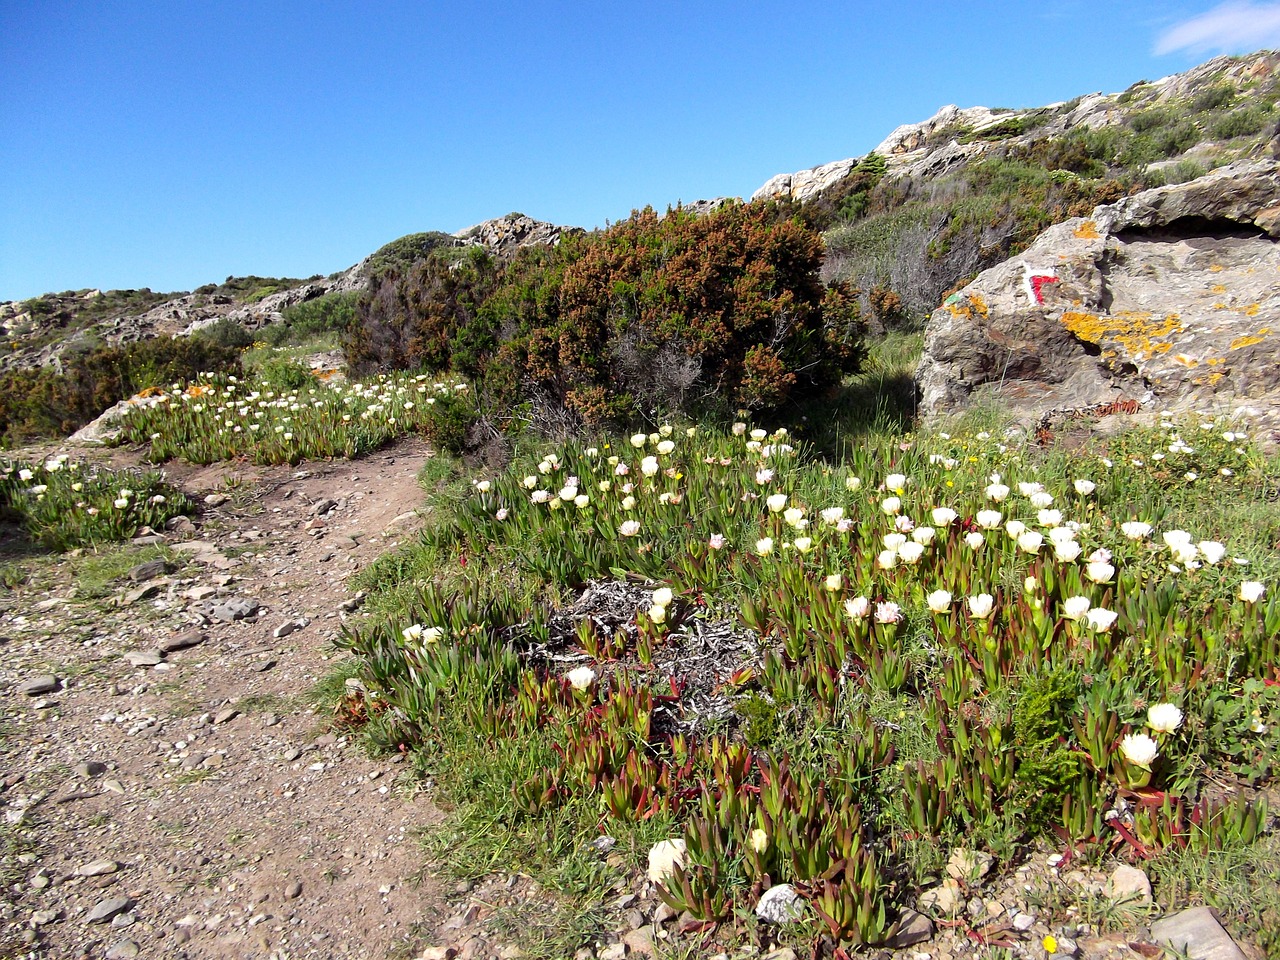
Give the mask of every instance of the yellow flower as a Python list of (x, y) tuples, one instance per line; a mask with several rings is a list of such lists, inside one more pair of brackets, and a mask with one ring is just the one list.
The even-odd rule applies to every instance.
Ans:
[(1051, 934), (1044, 936), (1042, 942), (1042, 946), (1047, 953), (1050, 954), (1056, 953), (1058, 944), (1056, 938)]

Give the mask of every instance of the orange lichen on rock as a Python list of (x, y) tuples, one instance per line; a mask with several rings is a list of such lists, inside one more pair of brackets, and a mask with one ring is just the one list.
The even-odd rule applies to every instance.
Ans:
[(1086, 220), (1074, 230), (1074, 236), (1080, 239), (1093, 240), (1100, 239), (1100, 235), (1093, 220)]
[(948, 310), (952, 316), (958, 319), (972, 319), (976, 318), (984, 321), (988, 318), (989, 310), (984, 298), (980, 294), (970, 293), (964, 300), (946, 304)]
[(1156, 354), (1168, 352), (1172, 345), (1163, 339), (1182, 332), (1183, 326), (1178, 314), (1170, 314), (1157, 321), (1150, 312), (1122, 311), (1110, 316), (1073, 311), (1062, 314), (1061, 321), (1066, 328), (1081, 340), (1097, 344), (1107, 338), (1116, 341), (1134, 358), (1147, 359)]
[(1225, 285), (1221, 284), (1214, 284), (1211, 288), (1211, 292), (1215, 294), (1221, 294), (1225, 293), (1227, 289)]
[(1261, 343), (1270, 332), (1269, 328), (1265, 327), (1258, 330), (1257, 334), (1250, 334), (1239, 336), (1232, 340), (1228, 349), (1233, 351), (1245, 347)]
[(1245, 307), (1243, 312), (1247, 316), (1252, 317), (1257, 315), (1260, 311), (1260, 305), (1256, 302)]

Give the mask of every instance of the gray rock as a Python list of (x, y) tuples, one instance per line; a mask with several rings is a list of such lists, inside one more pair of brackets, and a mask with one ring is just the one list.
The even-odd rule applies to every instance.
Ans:
[(109, 922), (115, 917), (131, 909), (134, 905), (134, 901), (127, 897), (115, 897), (99, 901), (91, 910), (85, 919), (87, 923), (95, 924)]
[(205, 497), (203, 502), (207, 506), (216, 508), (226, 503), (230, 498), (227, 494), (219, 493), (211, 493)]
[(130, 960), (140, 955), (140, 946), (135, 942), (126, 938), (114, 944), (107, 950), (106, 955), (107, 960)]
[(73, 769), (74, 774), (84, 780), (93, 779), (102, 776), (107, 770), (107, 765), (98, 761), (87, 761), (76, 765)]
[(213, 718), (214, 725), (226, 723), (239, 716), (239, 711), (235, 708), (229, 707), (221, 710), (216, 713)]
[(205, 642), (207, 636), (199, 630), (189, 630), (162, 640), (158, 646), (159, 651), (166, 654), (190, 648)]
[(1138, 903), (1151, 903), (1153, 899), (1151, 883), (1143, 870), (1123, 863), (1115, 868), (1104, 886), (1104, 896), (1111, 901)]
[(1020, 912), (1013, 916), (1011, 923), (1014, 929), (1019, 932), (1027, 932), (1035, 923), (1035, 916)]
[(60, 679), (53, 675), (41, 675), (31, 678), (19, 684), (16, 689), (18, 693), (33, 697), (49, 693), (58, 692), (61, 687)]
[(547, 222), (539, 221), (519, 213), (512, 213), (505, 216), (485, 221), (472, 227), (459, 231), (453, 235), (464, 245), (481, 245), (500, 256), (514, 255), (521, 248), (531, 246), (556, 246), (564, 236), (583, 233), (581, 228), (555, 225)]
[(991, 855), (983, 851), (973, 851), (961, 848), (954, 851), (949, 858), (946, 867), (947, 875), (954, 879), (967, 882), (973, 882), (983, 879), (991, 870), (994, 860)]
[(120, 870), (120, 864), (112, 860), (103, 859), (80, 865), (74, 872), (78, 877), (97, 877), (112, 874)]
[(1047, 229), (1024, 253), (986, 271), (934, 312), (926, 328), (924, 352), (916, 375), (925, 416), (957, 412), (980, 400), (995, 399), (1027, 423), (1052, 410), (1079, 409), (1124, 400), (1175, 413), (1204, 409), (1249, 417), (1256, 427), (1280, 424), (1280, 364), (1275, 363), (1280, 326), (1280, 307), (1272, 279), (1280, 268), (1280, 163), (1240, 161), (1189, 182), (1149, 190)]
[(797, 922), (803, 917), (805, 910), (805, 901), (791, 884), (778, 884), (763, 893), (755, 906), (755, 913), (761, 919), (774, 924), (785, 924)]
[(163, 558), (140, 564), (129, 570), (128, 577), (132, 581), (140, 583), (151, 580), (168, 572), (170, 566)]
[(120, 604), (124, 606), (132, 605), (155, 596), (161, 592), (161, 583), (150, 582), (126, 592), (121, 596)]
[(894, 949), (899, 949), (911, 946), (928, 940), (933, 936), (934, 928), (932, 921), (927, 917), (916, 911), (906, 908), (899, 919), (897, 932), (885, 942), (887, 946)]
[(337, 505), (337, 501), (333, 499), (322, 499), (313, 504), (309, 511), (309, 515), (314, 516), (322, 516), (332, 511)]
[(255, 616), (260, 609), (260, 605), (256, 600), (240, 597), (232, 597), (214, 606), (210, 613), (213, 618), (227, 622), (237, 621)]
[(50, 909), (43, 909), (34, 911), (30, 917), (30, 924), (34, 927), (46, 926), (62, 918), (62, 911), (56, 907)]
[(284, 895), (287, 900), (297, 899), (302, 894), (302, 887), (301, 883), (295, 881), (288, 884), (285, 889)]
[(1151, 925), (1151, 937), (1153, 941), (1193, 960), (1246, 960), (1246, 956), (1223, 928), (1212, 910), (1207, 907), (1196, 907), (1157, 921)]
[(627, 953), (627, 945), (621, 941), (601, 948), (596, 955), (599, 960), (623, 960)]
[(144, 650), (142, 651), (129, 651), (124, 654), (124, 658), (134, 667), (138, 668), (155, 666), (163, 662), (164, 658), (163, 654), (157, 650)]
[(274, 629), (273, 634), (273, 638), (280, 639), (286, 637), (307, 626), (310, 622), (305, 618), (297, 618), (283, 623)]

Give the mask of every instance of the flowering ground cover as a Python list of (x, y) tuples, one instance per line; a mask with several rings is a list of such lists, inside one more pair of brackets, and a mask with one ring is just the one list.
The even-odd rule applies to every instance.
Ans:
[(7, 513), (25, 529), (30, 538), (56, 550), (128, 539), (144, 527), (161, 528), (169, 518), (191, 511), (192, 505), (186, 497), (169, 487), (158, 472), (120, 471), (88, 466), (62, 454), (39, 463), (0, 460), (0, 512)]
[(466, 384), (403, 374), (380, 376), (365, 383), (328, 382), (304, 375), (305, 385), (291, 389), (262, 382), (242, 382), (235, 376), (206, 376), (189, 385), (179, 384), (135, 399), (121, 421), (120, 443), (148, 445), (150, 459), (156, 463), (178, 458), (199, 464), (246, 457), (259, 464), (296, 463), (304, 459), (359, 456), (409, 432), (421, 432), (444, 448), (459, 446), (467, 425), (470, 400)]
[[(362, 714), (384, 744), (410, 750), (473, 819), (449, 843), (483, 858), (485, 849), (557, 863), (565, 888), (584, 889), (595, 868), (571, 854), (600, 832), (639, 846), (669, 839), (651, 873), (668, 903), (710, 927), (739, 918), (771, 884), (792, 883), (810, 908), (802, 932), (847, 944), (884, 943), (945, 848), (964, 841), (1011, 867), (1032, 843), (1051, 844), (1070, 857), (1149, 859), (1244, 847), (1268, 832), (1280, 717), (1280, 608), (1275, 591), (1277, 518), (1262, 502), (1275, 471), (1241, 433), (1206, 419), (1127, 433), (1094, 450), (1044, 451), (984, 433), (869, 437), (835, 464), (814, 457), (784, 430), (679, 428), (548, 448), (441, 501), (422, 543), (383, 560), (365, 578), (381, 616), (344, 639), (364, 660)], [(616, 585), (607, 614), (566, 600)], [(1266, 924), (1245, 905), (1231, 905), (1254, 931)]]

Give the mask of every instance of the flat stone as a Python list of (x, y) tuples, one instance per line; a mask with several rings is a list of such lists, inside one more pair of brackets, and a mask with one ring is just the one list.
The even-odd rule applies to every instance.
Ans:
[(185, 592), (185, 596), (189, 599), (196, 601), (202, 601), (217, 596), (218, 590), (215, 586), (203, 585), (190, 588)]
[(121, 605), (128, 606), (156, 596), (161, 591), (161, 584), (155, 582), (151, 582), (126, 592), (121, 599)]
[(909, 908), (905, 908), (900, 918), (898, 931), (885, 942), (887, 946), (894, 949), (900, 949), (929, 940), (933, 936), (934, 928), (932, 921), (922, 914)]
[(103, 859), (80, 865), (75, 872), (78, 877), (96, 877), (116, 873), (120, 868), (120, 864), (112, 860)]
[(805, 902), (791, 884), (778, 884), (763, 893), (756, 905), (755, 912), (760, 919), (776, 924), (785, 924), (797, 922), (802, 919), (805, 911)]
[(158, 559), (140, 564), (130, 569), (127, 575), (130, 580), (141, 583), (154, 579), (167, 573), (170, 565), (164, 559)]
[(601, 948), (597, 953), (598, 960), (623, 960), (627, 953), (627, 944), (619, 942)]
[(219, 493), (212, 493), (205, 496), (203, 503), (207, 506), (212, 507), (217, 507), (227, 503), (230, 498), (227, 494)]
[(115, 917), (131, 909), (134, 905), (134, 901), (127, 897), (115, 897), (99, 901), (91, 910), (86, 918), (86, 922), (94, 924), (109, 922)]
[(1186, 910), (1153, 923), (1151, 927), (1152, 940), (1191, 960), (1246, 960), (1246, 956), (1223, 928), (1212, 910), (1203, 906)]
[(103, 775), (107, 770), (106, 764), (97, 761), (87, 761), (76, 765), (72, 771), (80, 778), (86, 780), (96, 778)]
[(321, 516), (333, 510), (337, 505), (337, 501), (332, 499), (323, 499), (313, 504), (308, 513), (312, 516)]
[(165, 524), (165, 528), (167, 532), (184, 534), (194, 532), (195, 527), (192, 521), (187, 516), (177, 516), (169, 519)]
[(1014, 929), (1019, 932), (1025, 932), (1031, 929), (1034, 925), (1036, 921), (1034, 916), (1021, 912), (1014, 915), (1011, 922)]
[(205, 642), (207, 636), (199, 630), (189, 630), (163, 640), (158, 644), (158, 649), (165, 654), (179, 651), (193, 647)]
[(106, 956), (107, 960), (130, 960), (140, 955), (140, 947), (136, 942), (127, 939), (118, 942), (107, 949)]
[(62, 914), (61, 910), (56, 908), (44, 909), (34, 911), (30, 917), (30, 924), (34, 927), (45, 926), (55, 922), (61, 918)]
[(284, 622), (274, 629), (273, 634), (273, 638), (280, 639), (286, 637), (307, 626), (310, 622), (305, 618), (298, 618)]
[(210, 613), (213, 618), (227, 622), (242, 620), (256, 615), (260, 608), (260, 604), (256, 600), (240, 597), (232, 597), (214, 606)]
[(124, 654), (124, 658), (133, 666), (137, 668), (146, 667), (153, 667), (163, 662), (163, 654), (157, 650), (144, 650), (142, 651), (129, 651)]
[(55, 675), (40, 675), (31, 678), (17, 685), (17, 692), (29, 696), (38, 696), (59, 691), (60, 687), (60, 681)]
[(956, 880), (948, 878), (939, 886), (927, 890), (920, 896), (917, 906), (922, 911), (950, 917), (958, 914), (965, 904), (965, 899)]
[(233, 707), (228, 707), (219, 711), (214, 715), (213, 722), (215, 725), (229, 722), (239, 716), (239, 711)]
[(1115, 868), (1104, 886), (1104, 896), (1114, 902), (1151, 903), (1153, 899), (1150, 881), (1143, 870), (1126, 864), (1121, 864)]
[(295, 881), (288, 884), (285, 888), (284, 895), (286, 899), (291, 900), (296, 899), (302, 894), (302, 887), (301, 883)]
[(993, 857), (984, 851), (973, 851), (961, 848), (954, 851), (949, 858), (946, 867), (946, 872), (951, 878), (961, 881), (974, 881), (983, 879), (990, 871), (994, 862)]
[(653, 956), (656, 951), (654, 941), (646, 929), (634, 929), (624, 934), (622, 942), (631, 952), (647, 956)]

